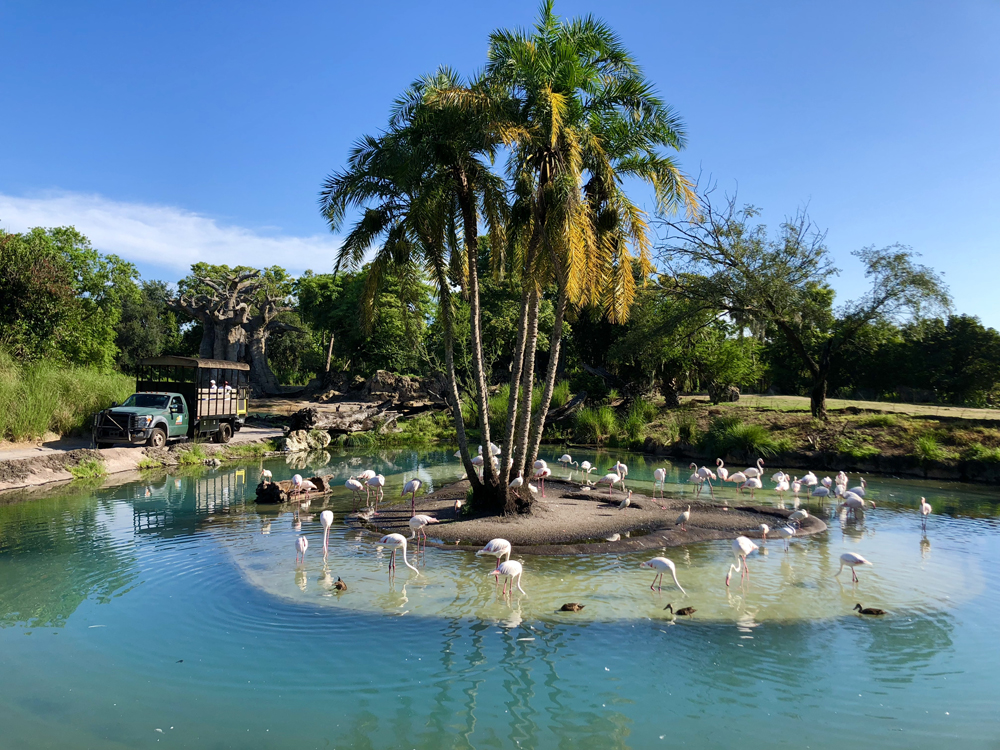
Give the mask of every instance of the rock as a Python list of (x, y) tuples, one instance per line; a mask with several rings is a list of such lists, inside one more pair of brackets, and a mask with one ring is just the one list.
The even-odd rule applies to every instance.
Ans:
[(289, 432), (281, 441), (281, 450), (288, 452), (302, 452), (310, 450), (309, 437), (310, 433), (302, 429), (297, 429)]
[(740, 390), (734, 386), (725, 386), (714, 384), (709, 384), (708, 392), (711, 402), (715, 404), (720, 403), (733, 403), (738, 401), (740, 397)]
[(212, 467), (218, 467), (222, 465), (222, 461), (217, 458), (210, 458), (205, 460), (205, 464)]
[(391, 399), (395, 401), (404, 401), (413, 400), (425, 395), (421, 384), (418, 379), (396, 374), (383, 370), (379, 370), (365, 383), (365, 391), (370, 397), (380, 400)]
[(326, 448), (331, 442), (331, 437), (329, 433), (322, 430), (315, 429), (309, 431), (306, 436), (306, 442), (310, 450), (321, 450)]

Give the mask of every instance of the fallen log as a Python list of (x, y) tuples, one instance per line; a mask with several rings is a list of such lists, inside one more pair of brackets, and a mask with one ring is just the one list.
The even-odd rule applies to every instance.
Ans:
[(306, 493), (294, 493), (295, 488), (292, 480), (284, 480), (277, 482), (261, 482), (256, 489), (257, 502), (269, 504), (278, 504), (288, 502), (291, 497), (297, 500), (306, 499), (312, 496), (328, 494), (332, 489), (325, 479), (321, 477), (311, 477), (307, 480), (313, 483), (317, 489)]

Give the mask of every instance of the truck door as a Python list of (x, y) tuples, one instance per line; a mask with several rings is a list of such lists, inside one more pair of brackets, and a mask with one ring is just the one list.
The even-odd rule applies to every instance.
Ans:
[(174, 395), (171, 399), (169, 410), (169, 437), (176, 437), (183, 436), (187, 434), (190, 416), (186, 407), (183, 397)]

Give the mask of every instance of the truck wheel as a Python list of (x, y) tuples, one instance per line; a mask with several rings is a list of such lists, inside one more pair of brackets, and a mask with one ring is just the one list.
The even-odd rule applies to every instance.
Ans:
[(147, 441), (147, 446), (155, 448), (161, 448), (167, 443), (167, 435), (166, 431), (159, 427), (156, 427)]
[(214, 436), (214, 441), (217, 443), (229, 443), (233, 433), (232, 426), (227, 422), (221, 422), (217, 431)]

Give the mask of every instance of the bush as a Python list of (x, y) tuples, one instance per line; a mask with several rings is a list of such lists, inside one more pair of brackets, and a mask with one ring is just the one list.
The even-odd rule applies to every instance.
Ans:
[(585, 442), (598, 443), (603, 442), (613, 435), (617, 435), (619, 428), (617, 416), (613, 408), (609, 406), (602, 406), (597, 408), (587, 407), (577, 412), (575, 424), (575, 433), (578, 440)]
[(679, 441), (693, 445), (698, 443), (700, 439), (700, 432), (696, 420), (691, 417), (684, 417), (677, 420), (677, 437)]
[(714, 418), (701, 443), (701, 447), (711, 455), (724, 456), (731, 454), (740, 453), (750, 456), (770, 457), (790, 448), (790, 440), (777, 441), (763, 425), (746, 424), (732, 414)]
[(954, 455), (942, 447), (933, 435), (923, 435), (918, 438), (915, 445), (915, 454), (923, 460), (928, 461), (937, 460), (939, 461), (954, 457)]
[(121, 402), (134, 392), (134, 379), (118, 373), (104, 373), (92, 368), (67, 365), (51, 360), (41, 360), (25, 365), (17, 364), (9, 354), (0, 349), (0, 437), (16, 441), (40, 439), (49, 431), (63, 435), (89, 426), (92, 415), (116, 401)]
[(91, 458), (82, 461), (75, 465), (68, 467), (70, 472), (75, 479), (89, 479), (103, 477), (106, 473), (103, 461), (98, 459)]

